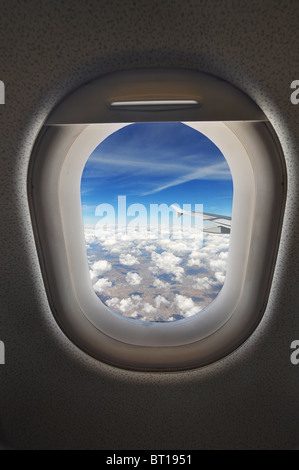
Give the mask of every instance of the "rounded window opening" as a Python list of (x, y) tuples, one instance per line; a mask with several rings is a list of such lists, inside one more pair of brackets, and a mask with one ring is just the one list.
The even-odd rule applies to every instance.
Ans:
[(228, 255), (233, 194), (233, 182), (229, 166), (223, 154), (211, 140), (200, 132), (180, 122), (132, 123), (113, 133), (98, 145), (86, 162), (81, 178), (81, 199), (87, 255), (92, 285), (99, 299), (113, 311), (128, 318), (149, 322), (172, 322), (197, 315), (214, 300), (222, 288), (225, 279)]
[(39, 258), (49, 302), (56, 320), (70, 340), (89, 355), (115, 366), (144, 371), (181, 370), (207, 365), (227, 355), (243, 343), (257, 326), (266, 308), (278, 247), (286, 194), (286, 177), (283, 154), (275, 132), (263, 112), (242, 92), (224, 81), (200, 72), (184, 70), (150, 69), (109, 74), (86, 84), (66, 97), (49, 116), (38, 137), (32, 153), (28, 177), (28, 195)]

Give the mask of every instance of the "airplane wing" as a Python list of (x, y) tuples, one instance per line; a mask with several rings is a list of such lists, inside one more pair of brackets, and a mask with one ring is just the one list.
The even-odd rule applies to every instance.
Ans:
[(208, 221), (212, 224), (203, 227), (203, 231), (208, 233), (223, 234), (229, 234), (231, 226), (231, 217), (227, 216), (208, 213), (202, 212), (191, 211), (187, 211), (183, 209), (176, 205), (170, 205), (176, 212), (178, 218), (184, 214), (191, 216), (198, 217), (202, 217), (204, 221)]

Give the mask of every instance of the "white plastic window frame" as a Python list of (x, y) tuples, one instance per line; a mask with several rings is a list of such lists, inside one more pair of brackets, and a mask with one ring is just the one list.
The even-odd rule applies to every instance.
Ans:
[(266, 305), (278, 242), (284, 202), (284, 176), (282, 154), (277, 140), (268, 122), (260, 118), (247, 121), (186, 121), (185, 124), (203, 133), (219, 148), (227, 160), (232, 174), (234, 189), (232, 221), (226, 278), (222, 289), (214, 301), (196, 316), (173, 322), (140, 322), (114, 313), (101, 302), (91, 284), (87, 259), (81, 207), (80, 185), (83, 168), (92, 151), (109, 135), (129, 123), (56, 124), (50, 121), (44, 128), (35, 148), (29, 177), (31, 206), (38, 248), (49, 300), (56, 319), (69, 338), (85, 351), (99, 359), (117, 366), (142, 370), (173, 370), (197, 367), (219, 359), (234, 349), (245, 340), (258, 323)]

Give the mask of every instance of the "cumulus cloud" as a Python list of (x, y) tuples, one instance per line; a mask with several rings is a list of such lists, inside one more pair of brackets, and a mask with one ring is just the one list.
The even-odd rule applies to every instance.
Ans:
[(228, 252), (220, 252), (222, 253), (218, 253), (217, 257), (216, 257), (210, 261), (210, 267), (214, 270), (221, 271), (225, 272), (227, 264), (227, 262)]
[(124, 313), (130, 310), (134, 307), (134, 305), (131, 298), (125, 298), (121, 300), (118, 306), (119, 309)]
[(121, 299), (117, 298), (119, 297), (114, 297), (106, 301), (106, 304), (111, 308), (122, 313), (130, 313), (130, 317), (135, 317), (139, 314), (136, 311), (130, 312), (137, 307), (137, 309), (142, 302), (142, 299), (140, 295), (132, 295), (132, 296)]
[(173, 253), (164, 251), (160, 254), (155, 252), (152, 253), (151, 258), (155, 266), (152, 272), (157, 273), (157, 268), (163, 272), (172, 275), (178, 281), (180, 281), (184, 273), (184, 269), (178, 264), (181, 264), (182, 260), (180, 257), (174, 255)]
[(121, 254), (119, 258), (119, 262), (124, 265), (129, 266), (135, 265), (136, 264), (140, 264), (136, 257), (135, 257), (128, 253), (129, 254)]
[(130, 248), (131, 253), (133, 253), (138, 256), (140, 256), (142, 253), (142, 251), (138, 248), (134, 246)]
[(210, 278), (196, 278), (192, 288), (199, 289), (208, 289), (215, 288), (216, 285), (223, 284), (225, 278), (228, 256), (229, 240), (229, 236), (225, 235), (220, 236), (211, 234), (205, 236), (204, 246), (200, 250), (196, 249), (191, 252), (188, 259), (187, 265), (191, 267), (194, 266), (198, 266), (208, 272)]
[(175, 297), (174, 304), (180, 312), (184, 317), (188, 317), (194, 315), (200, 311), (201, 309), (200, 307), (195, 305), (193, 299), (182, 295), (176, 294)]
[(92, 270), (95, 276), (100, 276), (106, 272), (110, 270), (111, 270), (112, 266), (107, 260), (99, 260), (92, 264)]
[(119, 302), (119, 298), (115, 297), (112, 298), (107, 300), (106, 303), (110, 308), (114, 308), (114, 307), (118, 306)]
[(156, 246), (152, 244), (146, 246), (143, 248), (147, 251), (154, 251), (156, 250)]
[(141, 300), (142, 302), (142, 297), (140, 295), (136, 294), (134, 295), (132, 295), (131, 298), (134, 302), (136, 302), (137, 305), (140, 304)]
[(152, 304), (146, 303), (145, 303), (142, 309), (145, 313), (150, 314), (154, 313), (155, 311), (156, 313), (156, 308), (151, 305)]
[[(217, 295), (225, 279), (229, 244), (229, 235), (204, 234), (203, 247), (195, 240), (188, 240), (167, 238), (151, 239), (146, 233), (143, 238), (133, 239), (133, 233), (121, 233), (116, 236), (114, 232), (101, 233), (96, 238), (90, 230), (86, 244), (93, 243), (87, 249), (92, 283), (99, 296), (103, 296), (103, 300), (109, 307), (122, 314), (146, 321), (153, 321), (158, 313), (166, 321), (175, 321), (178, 315), (186, 317), (196, 314), (210, 302), (210, 297), (205, 297), (206, 293)], [(184, 266), (198, 268), (200, 274), (185, 273)], [(137, 286), (141, 295), (132, 293), (132, 286)], [(167, 282), (160, 278), (167, 275), (173, 282)], [(200, 304), (193, 299), (200, 296), (204, 298)], [(109, 273), (109, 279), (105, 278), (105, 273)], [(119, 262), (123, 265), (120, 271)], [(112, 297), (107, 299), (108, 294)], [(173, 285), (174, 280), (177, 284)]]
[(158, 295), (159, 296), (155, 297), (154, 302), (156, 308), (160, 308), (161, 304), (165, 304), (163, 305), (169, 304), (169, 302), (164, 296)]
[(193, 288), (196, 289), (203, 290), (207, 289), (211, 289), (215, 285), (215, 281), (214, 283), (213, 280), (207, 277), (204, 277), (200, 278), (196, 278), (195, 283), (194, 281)]
[(94, 233), (94, 230), (87, 229), (86, 228), (84, 232), (86, 244), (89, 246), (89, 245), (97, 243), (98, 240)]
[(199, 250), (195, 250), (190, 253), (189, 258), (187, 264), (189, 266), (193, 266), (197, 265), (201, 267), (207, 267), (209, 262), (209, 255), (206, 253), (204, 253)]
[(170, 284), (166, 282), (159, 279), (160, 278), (155, 278), (154, 283), (153, 281), (153, 286), (160, 289), (168, 289), (170, 286)]
[(96, 281), (97, 279), (97, 277), (93, 271), (91, 269), (89, 272), (91, 281), (93, 285)]
[(138, 273), (128, 272), (126, 276), (126, 280), (128, 284), (133, 285), (138, 285), (140, 284), (142, 280), (142, 275), (141, 277)]
[(216, 272), (215, 275), (215, 277), (220, 284), (223, 284), (225, 280), (225, 274), (224, 274), (221, 272)]
[(159, 244), (162, 249), (173, 252), (173, 253), (185, 255), (185, 253), (191, 249), (192, 245), (188, 240), (177, 240), (170, 238), (167, 238), (159, 240)]
[(115, 245), (117, 242), (116, 238), (114, 237), (108, 238), (108, 236), (105, 240), (101, 241), (101, 245), (106, 248), (109, 248)]
[(112, 282), (105, 278), (100, 278), (93, 286), (95, 290), (99, 293), (101, 293), (105, 291), (107, 289), (111, 287), (112, 287)]

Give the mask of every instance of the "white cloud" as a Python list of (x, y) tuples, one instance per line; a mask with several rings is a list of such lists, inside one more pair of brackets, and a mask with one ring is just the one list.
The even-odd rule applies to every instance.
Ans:
[(128, 311), (134, 307), (134, 305), (131, 299), (132, 298), (124, 298), (126, 299), (122, 299), (119, 304), (119, 309), (124, 313)]
[(190, 247), (187, 241), (188, 240), (174, 240), (170, 238), (160, 239), (159, 243), (162, 249), (171, 251), (178, 254), (185, 254), (187, 250), (188, 252), (190, 249)]
[(114, 308), (114, 307), (118, 306), (119, 300), (119, 298), (115, 297), (112, 298), (106, 301), (106, 303), (110, 308)]
[(94, 230), (90, 230), (86, 229), (84, 230), (85, 240), (88, 245), (93, 244), (97, 242), (97, 238), (94, 233)]
[(152, 244), (150, 245), (148, 245), (143, 248), (147, 251), (154, 251), (156, 250), (156, 246)]
[(192, 299), (182, 295), (176, 294), (175, 299), (175, 303), (178, 308), (183, 311), (189, 310), (189, 309), (194, 307), (194, 303)]
[(209, 257), (208, 254), (199, 250), (193, 250), (189, 256), (189, 258), (187, 264), (188, 266), (192, 266), (197, 265), (201, 267), (205, 267), (207, 266), (209, 261)]
[[(141, 296), (137, 295), (133, 295), (133, 296), (121, 299), (114, 297), (106, 301), (107, 305), (111, 308), (113, 308), (123, 313), (130, 313), (131, 310), (139, 306), (139, 305), (142, 301)], [(131, 313), (131, 317), (135, 317), (139, 314), (135, 311)]]
[(228, 250), (229, 244), (229, 235), (222, 235), (206, 234), (205, 236), (203, 249), (202, 247), (201, 251), (204, 253), (208, 253), (210, 255), (215, 255)]
[[(187, 170), (186, 174), (179, 173), (180, 175), (162, 186), (158, 186), (150, 191), (144, 192), (143, 195), (147, 195), (159, 192), (165, 189), (179, 185), (199, 178), (202, 179), (231, 179), (231, 175), (230, 171), (226, 162), (222, 162), (204, 166), (202, 166), (196, 170), (196, 169), (191, 172)], [(188, 168), (186, 166), (186, 171)]]
[(209, 277), (203, 277), (201, 278), (196, 278), (195, 283), (194, 281), (193, 288), (196, 289), (202, 290), (206, 289), (210, 289), (214, 287), (215, 282), (212, 281), (214, 280), (207, 278)]
[(142, 280), (142, 275), (141, 277), (138, 273), (128, 272), (126, 276), (126, 281), (131, 285), (138, 285), (140, 284)]
[(229, 240), (229, 236), (224, 235), (218, 236), (220, 235), (206, 234), (204, 241), (204, 246), (200, 249), (196, 249), (191, 252), (187, 264), (189, 266), (198, 266), (207, 270), (210, 276), (215, 276), (214, 272), (222, 272), (222, 275), (224, 275), (226, 270), (227, 264), (228, 254)]
[[(160, 254), (155, 252), (152, 253), (151, 258), (156, 268), (159, 268), (163, 272), (173, 275), (177, 281), (180, 281), (184, 273), (184, 269), (179, 265), (183, 260), (179, 257), (174, 255), (173, 253), (164, 251)], [(155, 273), (155, 269), (151, 272)]]
[(141, 296), (136, 294), (137, 295), (132, 295), (131, 298), (134, 302), (136, 302), (137, 305), (141, 304), (139, 303), (142, 302), (142, 298)]
[(134, 246), (130, 248), (131, 253), (134, 253), (135, 255), (139, 256), (143, 253), (142, 252), (139, 248), (137, 248)]
[(97, 277), (93, 271), (91, 269), (89, 272), (91, 281), (93, 285), (96, 281), (97, 279)]
[[(107, 291), (112, 297), (105, 302), (111, 308), (120, 313), (127, 314), (133, 318), (141, 314), (145, 316), (141, 320), (151, 321), (158, 310), (169, 321), (174, 321), (177, 314), (187, 317), (195, 314), (202, 310), (210, 299), (206, 299), (202, 304), (193, 301), (193, 296), (204, 295), (206, 291), (217, 294), (224, 281), (227, 263), (229, 242), (229, 235), (223, 235), (205, 234), (203, 246), (193, 240), (178, 240), (163, 238), (152, 240), (148, 238), (133, 240), (133, 235), (123, 233), (117, 238), (113, 232), (100, 235), (94, 239), (92, 231), (88, 232), (89, 240), (94, 240), (94, 246), (88, 249), (91, 281), (96, 291), (107, 296)], [(201, 268), (201, 274), (185, 274), (184, 265), (190, 267), (194, 266)], [(119, 270), (113, 265), (118, 264), (118, 260), (127, 267), (123, 276), (124, 284), (119, 278)], [(176, 284), (176, 293), (172, 291), (172, 283), (159, 279), (163, 274), (180, 284)], [(144, 295), (130, 295), (132, 286), (139, 286), (138, 288)], [(109, 272), (109, 279), (101, 277)], [(157, 289), (149, 289), (151, 285)], [(149, 275), (149, 270), (155, 276)], [(128, 270), (133, 268), (134, 272)]]
[(145, 303), (142, 310), (146, 313), (151, 314), (155, 312), (156, 312), (156, 308), (151, 305), (152, 304), (146, 303)]
[(123, 251), (122, 247), (121, 247), (118, 245), (114, 245), (114, 246), (110, 248), (109, 247), (107, 248), (106, 246), (107, 250), (111, 253), (110, 254), (114, 255), (112, 254), (117, 254), (121, 252), (122, 251)]
[(135, 257), (130, 254), (121, 254), (119, 258), (119, 262), (124, 265), (131, 266), (136, 264), (140, 264), (136, 257)]
[(106, 240), (101, 241), (102, 246), (106, 248), (109, 248), (113, 246), (117, 243), (117, 241), (115, 237), (111, 237), (110, 239), (109, 237), (105, 239)]
[(175, 296), (174, 305), (179, 309), (181, 314), (186, 317), (188, 317), (194, 315), (200, 311), (202, 309), (198, 306), (195, 306), (195, 305), (192, 299), (182, 295), (176, 294)]
[(224, 272), (226, 271), (227, 261), (222, 259), (215, 259), (210, 261), (210, 268), (214, 271), (220, 271)]
[(100, 261), (96, 261), (92, 266), (92, 270), (95, 276), (100, 276), (111, 269), (111, 263), (110, 263), (106, 260), (98, 260)]
[(95, 283), (93, 287), (97, 292), (101, 293), (107, 289), (111, 287), (112, 287), (112, 282), (105, 278), (101, 278)]
[(224, 274), (220, 272), (216, 272), (215, 275), (215, 277), (219, 283), (223, 284), (225, 280), (225, 276), (226, 278), (225, 274)]
[(170, 287), (170, 284), (157, 278), (156, 277), (153, 283), (153, 286), (160, 289), (166, 289)]
[[(131, 295), (130, 297), (124, 298), (120, 300), (118, 297), (114, 297), (106, 301), (106, 304), (111, 308), (119, 312), (120, 313), (126, 314), (130, 314), (130, 317), (135, 318), (139, 315), (138, 314), (136, 310), (133, 310), (137, 308), (140, 309), (142, 304), (142, 298), (141, 296), (136, 294), (137, 295)], [(145, 311), (151, 313), (150, 310), (145, 309)], [(145, 304), (148, 305), (150, 304)]]
[(169, 304), (169, 301), (164, 297), (160, 295), (159, 294), (156, 298), (155, 296), (154, 303), (156, 308), (160, 308), (161, 304)]
[(148, 268), (152, 273), (153, 275), (157, 275), (159, 272), (159, 268), (156, 266), (151, 266)]

